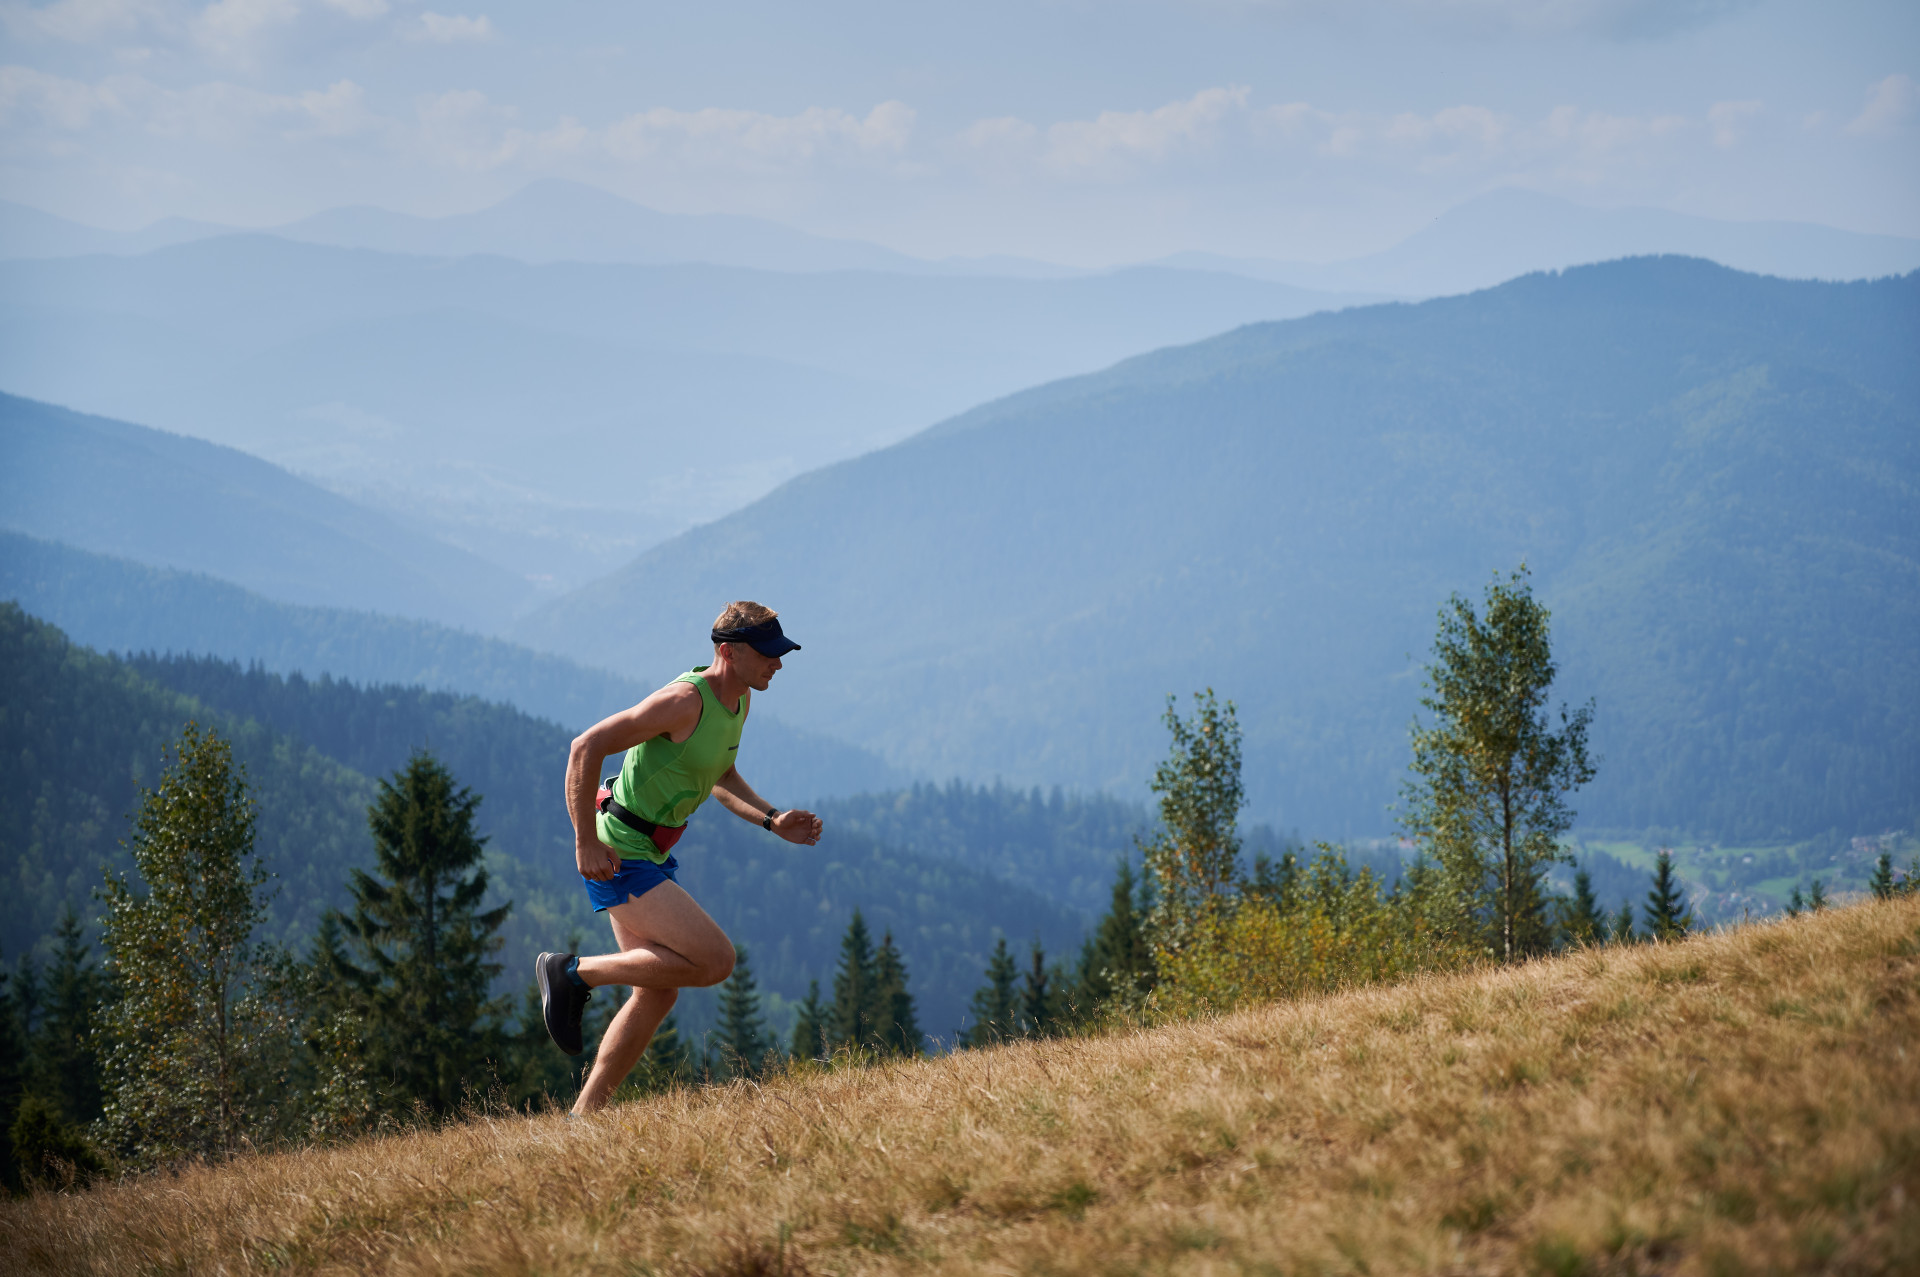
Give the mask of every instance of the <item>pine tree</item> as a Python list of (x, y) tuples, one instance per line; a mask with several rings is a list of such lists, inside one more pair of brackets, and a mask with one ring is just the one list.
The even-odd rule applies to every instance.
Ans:
[(1583, 945), (1591, 945), (1605, 942), (1610, 922), (1594, 896), (1589, 872), (1583, 867), (1575, 873), (1573, 897), (1564, 903), (1562, 927), (1569, 943)]
[(1109, 909), (1082, 950), (1073, 998), (1075, 1014), (1089, 1018), (1110, 1005), (1135, 1006), (1157, 982), (1153, 955), (1143, 928), (1143, 910), (1135, 898), (1146, 886), (1137, 880), (1130, 866), (1123, 860), (1117, 870)]
[(1816, 877), (1811, 880), (1810, 889), (1807, 904), (1810, 911), (1816, 913), (1823, 911), (1829, 903), (1823, 881)]
[(1466, 598), (1455, 594), (1443, 609), (1427, 681), (1431, 694), (1420, 701), (1435, 722), (1413, 729), (1413, 779), (1406, 784), (1406, 827), (1419, 842), (1431, 847), (1459, 894), (1485, 922), (1490, 947), (1506, 961), (1543, 951), (1552, 939), (1541, 881), (1546, 865), (1568, 858), (1558, 843), (1574, 818), (1565, 798), (1595, 775), (1585, 744), (1593, 706), (1559, 711), (1559, 731), (1554, 731), (1547, 698), (1558, 669), (1551, 655), (1547, 610), (1533, 599), (1525, 565), (1503, 582), (1496, 578), (1488, 590), (1483, 617)]
[(252, 981), (274, 956), (251, 938), (266, 913), (268, 876), (254, 849), (255, 810), (243, 776), (235, 770), (227, 741), (188, 723), (157, 789), (143, 793), (129, 842), (135, 867), (147, 890), (138, 896), (128, 879), (108, 873), (104, 890), (103, 942), (120, 998), (102, 1012), (103, 1130), (114, 1147), (137, 1163), (152, 1164), (194, 1154), (232, 1155), (248, 1137), (269, 1129), (291, 1040), (290, 1025)]
[(1037, 937), (1031, 947), (1030, 962), (1020, 993), (1020, 1020), (1023, 1033), (1029, 1036), (1048, 1036), (1057, 1030), (1060, 1019), (1060, 987), (1056, 971), (1050, 971), (1046, 965), (1043, 947)]
[(1891, 858), (1888, 853), (1882, 852), (1878, 858), (1874, 872), (1869, 881), (1870, 890), (1876, 899), (1887, 900), (1894, 898), (1895, 892)]
[(970, 1009), (972, 1023), (961, 1036), (969, 1046), (985, 1046), (1019, 1036), (1018, 970), (1003, 936), (998, 939), (985, 973), (988, 982), (974, 993)]
[(418, 1107), (437, 1118), (450, 1114), (493, 1081), (492, 1063), (505, 1043), (500, 1021), (507, 1004), (489, 993), (501, 966), (491, 960), (501, 944), (497, 934), (512, 905), (481, 910), (489, 879), (480, 863), (485, 840), (473, 829), (478, 796), (461, 787), (441, 764), (423, 751), (381, 786), (368, 814), (379, 878), (356, 869), (349, 884), (354, 912), (340, 921), (349, 953), (336, 949), (321, 955), (331, 972), (351, 990), (366, 1034), (364, 1054), (368, 1070), (392, 1110), (404, 1113)]
[(1800, 889), (1797, 885), (1791, 889), (1788, 901), (1784, 908), (1785, 917), (1796, 918), (1805, 910), (1806, 902)]
[(719, 992), (720, 1016), (717, 1046), (718, 1061), (725, 1076), (755, 1076), (762, 1072), (772, 1045), (767, 1035), (761, 1000), (749, 963), (747, 950), (742, 946), (737, 952), (734, 970)]
[(798, 1061), (823, 1058), (829, 1051), (826, 1039), (826, 1026), (830, 1008), (822, 1007), (818, 980), (811, 980), (807, 997), (800, 1003), (796, 1015), (791, 1051), (792, 1057)]
[(903, 959), (890, 932), (885, 933), (875, 959), (875, 1015), (877, 1026), (876, 1045), (886, 1054), (900, 1056), (917, 1056), (924, 1051), (924, 1037), (918, 1026), (916, 1010), (908, 985), (908, 976)]
[(77, 915), (69, 904), (54, 932), (57, 947), (40, 989), (39, 1020), (30, 1043), (31, 1089), (50, 1100), (65, 1121), (86, 1124), (101, 1116), (102, 1095), (94, 1025), (104, 993), (104, 981), (92, 963)]
[(1645, 908), (1646, 924), (1649, 935), (1658, 942), (1683, 938), (1696, 924), (1696, 920), (1673, 873), (1671, 851), (1662, 847), (1657, 858), (1653, 887), (1648, 896)]
[(1620, 909), (1613, 917), (1608, 937), (1611, 943), (1622, 944), (1632, 943), (1635, 938), (1635, 927), (1633, 911), (1630, 901), (1623, 900)]
[(834, 998), (827, 1023), (826, 1039), (831, 1049), (871, 1047), (874, 1043), (879, 1029), (877, 1011), (875, 957), (869, 931), (860, 912), (856, 907), (843, 942), (834, 981)]

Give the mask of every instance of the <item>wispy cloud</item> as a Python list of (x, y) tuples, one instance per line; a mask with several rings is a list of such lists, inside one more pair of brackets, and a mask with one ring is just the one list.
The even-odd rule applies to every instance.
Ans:
[(444, 15), (429, 11), (421, 15), (419, 24), (412, 33), (412, 39), (444, 44), (489, 42), (496, 38), (497, 33), (488, 16)]
[(1865, 108), (1845, 127), (1848, 133), (1858, 135), (1886, 134), (1913, 123), (1920, 117), (1920, 89), (1910, 77), (1893, 73), (1870, 87)]

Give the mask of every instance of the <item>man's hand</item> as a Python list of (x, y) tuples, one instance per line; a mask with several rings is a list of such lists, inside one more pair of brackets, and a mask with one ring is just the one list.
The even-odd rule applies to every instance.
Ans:
[(789, 842), (804, 845), (817, 845), (823, 826), (822, 819), (809, 811), (797, 810), (782, 811), (774, 820), (772, 827), (774, 832)]
[(579, 872), (588, 879), (605, 882), (616, 876), (620, 868), (620, 859), (616, 852), (595, 836), (588, 840), (576, 840), (576, 864)]

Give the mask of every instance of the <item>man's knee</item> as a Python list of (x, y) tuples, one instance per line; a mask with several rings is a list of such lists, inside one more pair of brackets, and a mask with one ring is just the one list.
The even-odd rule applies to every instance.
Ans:
[(721, 983), (728, 979), (734, 969), (737, 958), (736, 952), (731, 942), (723, 938), (714, 951), (703, 964), (703, 985), (709, 986)]

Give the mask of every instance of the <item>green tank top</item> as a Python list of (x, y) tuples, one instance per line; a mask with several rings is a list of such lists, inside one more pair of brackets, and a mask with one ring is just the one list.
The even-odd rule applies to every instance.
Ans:
[[(663, 826), (680, 826), (709, 796), (714, 785), (735, 763), (748, 700), (743, 692), (739, 713), (728, 713), (701, 674), (709, 666), (700, 666), (673, 681), (691, 683), (699, 690), (703, 706), (699, 725), (686, 741), (676, 744), (664, 733), (628, 750), (612, 794), (623, 807), (648, 821)], [(667, 859), (650, 838), (604, 812), (597, 815), (599, 839), (616, 850), (623, 859), (642, 859), (658, 863)]]

